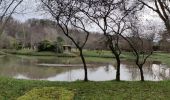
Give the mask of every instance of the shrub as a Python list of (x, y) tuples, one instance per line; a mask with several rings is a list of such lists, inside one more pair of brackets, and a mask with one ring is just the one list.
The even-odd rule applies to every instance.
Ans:
[(61, 44), (57, 42), (51, 42), (47, 40), (43, 40), (45, 41), (41, 41), (38, 45), (38, 52), (43, 51), (50, 51), (58, 53), (63, 53), (63, 51), (62, 44)]
[(41, 89), (34, 89), (30, 91), (23, 96), (20, 97), (16, 100), (73, 100), (74, 94), (74, 93), (70, 91), (63, 88), (51, 87), (45, 87)]
[(63, 49), (62, 44), (58, 43), (59, 42), (55, 42), (53, 43), (54, 47), (54, 51), (58, 53), (63, 53)]
[(38, 51), (53, 51), (54, 47), (53, 46), (50, 42), (51, 41), (45, 40), (43, 41), (41, 41), (38, 45)]
[(22, 43), (20, 42), (16, 42), (18, 43), (14, 43), (13, 45), (16, 50), (21, 50), (22, 48)]

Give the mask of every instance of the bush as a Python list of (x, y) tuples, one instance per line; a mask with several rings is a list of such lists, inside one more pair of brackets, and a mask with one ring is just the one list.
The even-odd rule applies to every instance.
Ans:
[(63, 49), (62, 44), (61, 44), (58, 42), (54, 42), (53, 44), (55, 48), (54, 49), (55, 52), (59, 53), (63, 53)]
[(74, 94), (74, 93), (63, 88), (51, 87), (45, 87), (41, 89), (34, 89), (30, 91), (23, 96), (20, 97), (16, 100), (73, 100)]
[(43, 40), (45, 41), (41, 41), (38, 45), (38, 52), (43, 51), (50, 51), (59, 53), (63, 53), (63, 49), (61, 44), (57, 42), (51, 42), (47, 40)]
[(53, 46), (50, 42), (51, 41), (45, 40), (43, 41), (41, 41), (38, 45), (38, 51), (53, 51), (54, 47)]
[(16, 43), (13, 44), (13, 45), (16, 50), (21, 50), (22, 48), (22, 43), (20, 42)]

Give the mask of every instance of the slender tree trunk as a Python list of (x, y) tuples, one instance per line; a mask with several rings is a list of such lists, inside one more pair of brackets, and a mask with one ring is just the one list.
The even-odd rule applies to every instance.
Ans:
[(142, 66), (139, 66), (140, 73), (141, 77), (141, 81), (144, 82), (144, 78)]
[(114, 55), (116, 56), (117, 66), (116, 77), (116, 81), (120, 81), (120, 60), (119, 55)]
[(119, 55), (111, 45), (110, 48), (116, 59), (117, 64), (116, 69), (117, 69), (116, 74), (116, 81), (120, 81), (120, 56)]
[(85, 59), (83, 55), (82, 49), (79, 49), (80, 52), (80, 56), (82, 60), (84, 67), (84, 81), (87, 82), (88, 80), (88, 78), (87, 67)]

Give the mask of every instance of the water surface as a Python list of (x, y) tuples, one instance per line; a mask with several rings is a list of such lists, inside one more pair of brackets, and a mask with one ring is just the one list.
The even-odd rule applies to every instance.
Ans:
[[(67, 58), (47, 57), (37, 57), (17, 56), (0, 56), (0, 76), (4, 76), (11, 77), (19, 79), (43, 80), (56, 81), (70, 81), (83, 80), (84, 75), (84, 71), (82, 66), (74, 66), (70, 67), (58, 66), (50, 66), (50, 64), (54, 64), (52, 65), (59, 64), (81, 64), (80, 59), (78, 58)], [(98, 81), (102, 81), (111, 80), (115, 79), (116, 71), (115, 64), (112, 62), (106, 62), (108, 63), (94, 64), (90, 64), (92, 65), (88, 67), (88, 74), (89, 80)], [(170, 79), (170, 67), (165, 64), (163, 64), (160, 62), (150, 61), (145, 64), (144, 68), (144, 75), (146, 80), (158, 81), (159, 80), (166, 80)], [(131, 81), (140, 80), (140, 75), (139, 70), (132, 61), (127, 61), (123, 60), (121, 64), (121, 74), (120, 76), (121, 80), (126, 80)]]

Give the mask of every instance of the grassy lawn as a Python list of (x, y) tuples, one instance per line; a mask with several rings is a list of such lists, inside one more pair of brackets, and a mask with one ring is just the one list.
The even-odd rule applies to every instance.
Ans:
[[(78, 52), (71, 53), (67, 53), (59, 54), (52, 52), (38, 52), (31, 50), (23, 49), (25, 50), (1, 50), (0, 54), (4, 54), (4, 52), (10, 54), (22, 55), (33, 56), (47, 56), (64, 57), (78, 57)], [(101, 63), (110, 61), (114, 61), (113, 57), (115, 56), (109, 51), (101, 50), (103, 51), (91, 50), (84, 50), (84, 52), (83, 53), (86, 58), (87, 62), (101, 62)], [(152, 56), (151, 55), (150, 60), (157, 61), (161, 61), (161, 62), (166, 64), (170, 66), (170, 53), (156, 52), (154, 52)], [(120, 55), (121, 59), (134, 59), (134, 55), (133, 57), (132, 53), (128, 52), (122, 52), (121, 57)]]
[(110, 58), (114, 57), (112, 53), (110, 52), (112, 51), (108, 51), (102, 50), (103, 51), (93, 50), (84, 50), (83, 53), (85, 57), (99, 57), (106, 58)]
[(5, 50), (1, 50), (1, 52), (4, 52), (10, 54), (22, 55), (33, 56), (50, 56), (65, 57), (76, 57), (77, 55), (73, 53), (63, 53), (59, 54), (54, 52), (47, 52), (49, 51), (45, 52), (39, 52), (29, 49), (15, 50), (3, 49)]
[[(161, 62), (170, 66), (170, 53), (156, 52), (154, 52), (149, 59), (153, 61), (161, 61)], [(96, 51), (84, 51), (84, 55), (88, 57), (97, 57), (105, 59), (108, 58), (113, 59), (111, 58), (115, 56), (112, 56), (111, 52), (109, 51), (101, 51), (104, 52), (99, 55), (100, 54)], [(128, 52), (122, 52), (121, 57), (120, 55), (121, 59), (127, 59), (127, 60), (131, 59), (135, 59), (132, 53)]]
[(102, 82), (84, 82), (80, 81), (74, 82), (59, 82), (39, 81), (19, 80), (8, 78), (2, 78), (1, 76), (0, 81), (0, 99), (3, 100), (15, 100), (19, 97), (24, 95), (26, 93), (34, 89), (40, 89), (44, 87), (57, 87), (64, 88), (74, 93), (74, 100), (168, 100), (170, 97), (170, 81), (150, 82), (118, 82), (114, 81)]
[(151, 56), (151, 60), (152, 59), (156, 61), (161, 61), (161, 62), (166, 64), (170, 66), (170, 53), (155, 53)]

